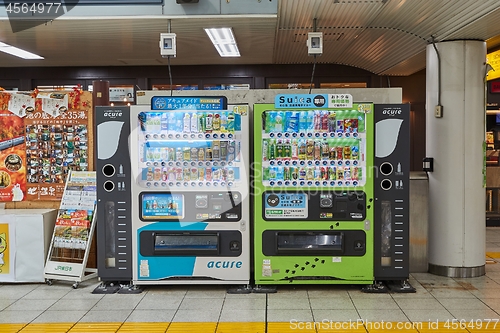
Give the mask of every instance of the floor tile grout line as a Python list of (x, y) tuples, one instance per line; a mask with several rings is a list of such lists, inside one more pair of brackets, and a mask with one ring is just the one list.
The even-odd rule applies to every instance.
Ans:
[(137, 307), (146, 296), (148, 294), (149, 290), (146, 290), (140, 299), (136, 304), (134, 307), (122, 322), (117, 329), (116, 331), (117, 333), (120, 329), (126, 322), (129, 317), (130, 319), (130, 317), (137, 308)]
[[(481, 299), (475, 295), (471, 293), (472, 295), (482, 303), (485, 305), (491, 310), (498, 315), (500, 315), (500, 313), (496, 311), (487, 304)], [(455, 279), (457, 278), (452, 278), (455, 282), (460, 283)], [(491, 280), (490, 278), (486, 276), (486, 274), (485, 273), (484, 277), (489, 279)], [(493, 281), (496, 283), (496, 281), (492, 280)]]
[(268, 304), (268, 293), (265, 293), (265, 301), (266, 299), (265, 306), (265, 319), (264, 317), (265, 323), (265, 333), (268, 333), (268, 309), (269, 311)]
[(217, 332), (220, 321), (222, 314), (222, 313), (226, 299), (227, 291), (226, 292), (224, 295), (222, 304), (219, 315), (215, 328), (214, 333), (216, 333)]

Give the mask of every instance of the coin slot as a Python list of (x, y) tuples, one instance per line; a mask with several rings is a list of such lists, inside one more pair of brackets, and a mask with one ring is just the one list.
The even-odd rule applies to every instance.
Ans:
[(380, 165), (380, 172), (384, 175), (390, 175), (393, 171), (393, 166), (392, 164), (388, 162), (385, 162)]
[(113, 182), (111, 181), (106, 181), (103, 185), (104, 189), (108, 192), (114, 191), (113, 190), (115, 186)]
[(387, 190), (389, 190), (392, 186), (392, 182), (388, 179), (384, 179), (383, 181), (382, 179), (381, 185), (382, 189)]
[(107, 164), (103, 166), (102, 171), (105, 176), (110, 177), (114, 175), (115, 173), (115, 168), (114, 166), (110, 164)]

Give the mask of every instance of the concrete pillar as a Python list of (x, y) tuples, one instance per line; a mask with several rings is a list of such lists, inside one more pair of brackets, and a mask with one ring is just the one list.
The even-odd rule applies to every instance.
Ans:
[[(429, 173), (429, 272), (450, 277), (477, 277), (485, 274), (485, 192), (483, 186), (483, 144), (485, 136), (485, 97), (486, 43), (482, 41), (460, 40), (436, 43), (440, 61), (433, 44), (427, 45), (426, 91), (426, 156), (434, 158), (434, 171)], [(440, 102), (444, 110), (441, 118), (435, 117), (435, 107)]]

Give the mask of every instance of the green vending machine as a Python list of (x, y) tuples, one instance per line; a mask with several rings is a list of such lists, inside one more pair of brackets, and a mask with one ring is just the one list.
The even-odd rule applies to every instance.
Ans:
[(374, 187), (374, 128), (373, 107), (371, 103), (355, 104), (349, 94), (293, 95), (276, 95), (275, 104), (255, 104), (254, 109), (254, 221), (255, 285), (278, 284), (370, 284), (374, 282)]

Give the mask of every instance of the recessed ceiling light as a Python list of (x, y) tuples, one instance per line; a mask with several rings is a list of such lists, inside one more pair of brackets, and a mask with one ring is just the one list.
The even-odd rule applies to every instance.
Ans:
[(7, 44), (2, 42), (0, 42), (0, 52), (8, 53), (9, 54), (25, 59), (44, 59), (44, 58), (40, 56), (35, 54), (21, 49)]
[(205, 31), (209, 37), (211, 41), (221, 57), (239, 57), (240, 55), (232, 30), (232, 28), (204, 28)]

